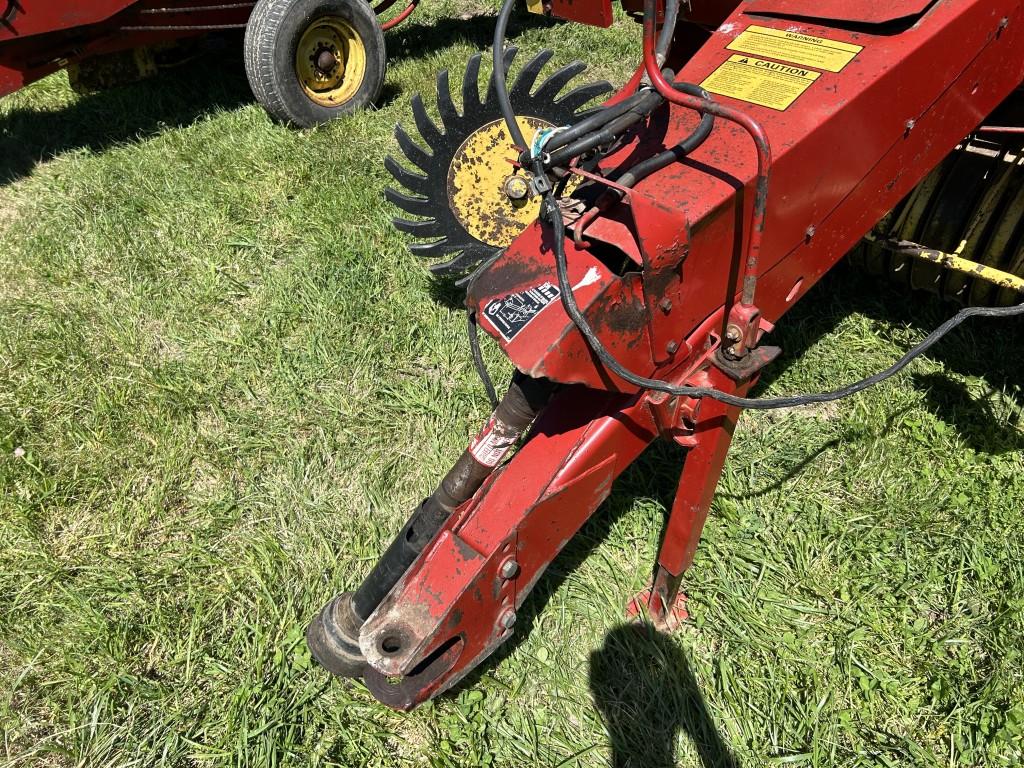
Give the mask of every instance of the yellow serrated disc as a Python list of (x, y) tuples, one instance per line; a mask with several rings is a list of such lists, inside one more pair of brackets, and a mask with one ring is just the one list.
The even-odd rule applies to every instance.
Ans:
[[(474, 131), (456, 151), (449, 169), (447, 184), (449, 202), (453, 213), (469, 234), (480, 241), (498, 247), (507, 247), (539, 214), (539, 198), (511, 199), (506, 192), (506, 180), (517, 174), (528, 181), (529, 177), (524, 171), (516, 169), (511, 163), (519, 156), (503, 120), (495, 120)], [(517, 122), (528, 142), (537, 130), (554, 127), (548, 122), (530, 116), (517, 116)]]

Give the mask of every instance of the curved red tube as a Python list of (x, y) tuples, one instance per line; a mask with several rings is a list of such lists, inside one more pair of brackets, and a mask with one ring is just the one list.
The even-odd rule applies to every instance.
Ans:
[(765, 129), (750, 115), (712, 101), (679, 92), (664, 76), (657, 62), (655, 50), (658, 33), (657, 26), (657, 0), (645, 0), (643, 45), (644, 65), (650, 82), (666, 100), (702, 113), (709, 113), (740, 126), (752, 137), (757, 151), (758, 167), (756, 191), (745, 263), (741, 303), (745, 306), (753, 306), (759, 270), (759, 260), (766, 219), (768, 190), (772, 157), (772, 151)]

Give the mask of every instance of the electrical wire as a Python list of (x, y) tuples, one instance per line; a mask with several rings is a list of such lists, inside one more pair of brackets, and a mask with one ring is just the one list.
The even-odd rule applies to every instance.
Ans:
[(468, 335), (474, 367), (484, 387), (493, 410), (497, 408), (499, 401), (496, 390), (483, 358), (478, 336), (478, 326), (475, 312), (469, 310), (467, 314), (468, 320)]
[(713, 388), (705, 387), (676, 386), (662, 380), (642, 377), (625, 368), (601, 343), (576, 303), (568, 276), (568, 268), (565, 247), (565, 229), (560, 210), (549, 193), (544, 200), (545, 216), (553, 226), (556, 269), (563, 307), (592, 350), (606, 368), (625, 381), (643, 389), (661, 392), (677, 397), (708, 398), (733, 406), (756, 410), (769, 410), (836, 401), (849, 397), (891, 378), (969, 318), (977, 316), (1001, 318), (1024, 315), (1024, 304), (1001, 308), (969, 307), (960, 311), (937, 328), (890, 367), (854, 383), (829, 392), (768, 398), (748, 398), (732, 395)]

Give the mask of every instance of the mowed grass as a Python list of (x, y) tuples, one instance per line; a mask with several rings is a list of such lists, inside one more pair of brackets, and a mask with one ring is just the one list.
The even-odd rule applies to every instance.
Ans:
[[(470, 365), (462, 312), (436, 302), (431, 281), (390, 225), (383, 165), (395, 121), (411, 122), (409, 95), (432, 89), (436, 69), (458, 71), (491, 34), (494, 4), (428, 3), (417, 22), (388, 36), (392, 64), (382, 108), (307, 133), (274, 126), (251, 100), (232, 47), (154, 81), (80, 99), (56, 75), (0, 103), (0, 761), (18, 766), (667, 766), (1011, 766), (1024, 757), (1024, 452), (1021, 323), (975, 323), (960, 330), (895, 381), (831, 407), (744, 415), (686, 591), (693, 620), (672, 638), (626, 626), (622, 607), (646, 583), (683, 455), (656, 445), (619, 482), (611, 498), (551, 569), (527, 603), (512, 641), (456, 691), (407, 715), (386, 710), (359, 684), (340, 684), (312, 664), (301, 635), (310, 617), (335, 592), (355, 586), (410, 511), (449, 466), (489, 409)], [(757, 391), (778, 394), (828, 388), (882, 368), (951, 312), (841, 267), (806, 298), (775, 333), (786, 352)], [(514, 38), (527, 52), (554, 45), (558, 64), (580, 55), (619, 83), (636, 54), (637, 28), (623, 19), (610, 31), (523, 22)], [(487, 360), (503, 379), (511, 369), (490, 344)]]

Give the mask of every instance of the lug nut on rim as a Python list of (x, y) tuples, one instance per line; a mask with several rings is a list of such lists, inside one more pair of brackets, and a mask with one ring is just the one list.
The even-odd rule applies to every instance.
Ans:
[(337, 64), (337, 58), (331, 50), (327, 49), (322, 49), (316, 57), (315, 66), (321, 73), (328, 74)]

